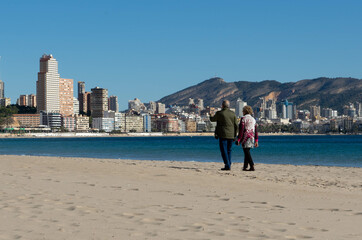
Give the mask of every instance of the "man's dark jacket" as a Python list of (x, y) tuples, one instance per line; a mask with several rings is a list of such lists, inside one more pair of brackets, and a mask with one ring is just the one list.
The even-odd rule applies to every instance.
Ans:
[(217, 122), (215, 133), (219, 138), (230, 139), (234, 139), (237, 135), (238, 129), (238, 125), (237, 118), (234, 112), (232, 111), (228, 108), (224, 108), (220, 111), (216, 112), (216, 114), (212, 117), (210, 117), (210, 121), (215, 122)]

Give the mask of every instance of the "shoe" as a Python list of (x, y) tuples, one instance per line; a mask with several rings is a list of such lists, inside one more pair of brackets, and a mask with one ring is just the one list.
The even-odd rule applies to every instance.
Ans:
[(242, 171), (249, 171), (245, 168), (243, 168)]
[(229, 168), (223, 167), (225, 168), (221, 168), (221, 171), (230, 171), (230, 168)]

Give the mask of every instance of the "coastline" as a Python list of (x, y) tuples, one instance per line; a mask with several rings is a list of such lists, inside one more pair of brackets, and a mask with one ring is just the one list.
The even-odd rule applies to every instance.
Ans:
[[(1, 133), (0, 138), (71, 138), (90, 137), (95, 137), (93, 138), (101, 137), (197, 137), (201, 136), (206, 137), (213, 137), (215, 133), (157, 133), (159, 132), (151, 133), (127, 133), (119, 134), (97, 133), (76, 133), (73, 132), (69, 133), (35, 133), (15, 134)], [(259, 133), (259, 136), (346, 136), (346, 134), (317, 134), (295, 133)]]
[(0, 196), (0, 239), (175, 239), (303, 239), (360, 239), (362, 231), (359, 225), (362, 220), (362, 184), (361, 179), (362, 169), (358, 168), (309, 166), (277, 165), (256, 164), (256, 172), (242, 172), (240, 163), (234, 163), (230, 172), (219, 171), (222, 163), (216, 163), (99, 159), (0, 155), (0, 180), (3, 184)]

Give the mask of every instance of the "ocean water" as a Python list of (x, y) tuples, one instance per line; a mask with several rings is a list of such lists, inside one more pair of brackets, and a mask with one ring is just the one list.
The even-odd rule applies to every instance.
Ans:
[[(212, 137), (114, 137), (98, 138), (93, 138), (4, 138), (0, 139), (0, 155), (7, 155), (57, 156), (70, 157), (80, 157), (101, 158), (122, 159), (188, 161), (211, 162), (222, 162), (218, 145), (218, 141)], [(259, 141), (260, 148), (255, 148), (251, 151), (254, 163), (279, 164), (308, 165), (340, 166), (355, 167), (362, 167), (362, 136), (339, 135), (337, 136), (260, 136)], [(243, 153), (240, 146), (233, 145), (232, 158), (232, 162), (243, 162)]]

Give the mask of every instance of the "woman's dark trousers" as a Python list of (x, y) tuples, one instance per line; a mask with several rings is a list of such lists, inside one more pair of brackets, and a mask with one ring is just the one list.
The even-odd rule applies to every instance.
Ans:
[(250, 148), (243, 148), (244, 154), (244, 164), (243, 169), (246, 169), (248, 166), (249, 164), (251, 169), (252, 168), (254, 167), (254, 163), (251, 156), (250, 152)]

